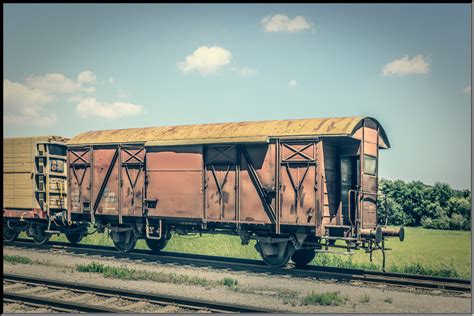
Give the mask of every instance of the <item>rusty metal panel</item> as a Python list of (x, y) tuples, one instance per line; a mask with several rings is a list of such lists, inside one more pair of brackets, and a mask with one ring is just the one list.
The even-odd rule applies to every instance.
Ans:
[(120, 161), (121, 165), (121, 211), (123, 216), (139, 216), (143, 215), (143, 206), (145, 191), (145, 147), (141, 146), (121, 146), (121, 157)]
[(378, 152), (377, 147), (377, 145), (373, 143), (369, 142), (365, 141), (367, 142), (364, 142), (364, 153), (372, 156), (377, 157)]
[(155, 207), (148, 207), (148, 216), (157, 216), (181, 218), (202, 218), (203, 214), (203, 190), (202, 186), (203, 178), (203, 163), (202, 146), (182, 146), (178, 147), (147, 147), (146, 160), (147, 183), (146, 192), (146, 196), (147, 200), (156, 201)]
[(237, 162), (237, 147), (234, 145), (215, 145), (211, 146), (207, 146), (206, 155), (206, 164), (236, 164)]
[(238, 186), (237, 168), (238, 157), (237, 156), (237, 145), (217, 145), (207, 146), (205, 152), (206, 174), (206, 192), (205, 217), (207, 221), (218, 220), (236, 220), (237, 211), (236, 208), (238, 204), (237, 199), (237, 194), (236, 190)]
[[(357, 127), (365, 120), (376, 122), (375, 119), (360, 117), (342, 117), (338, 118), (325, 118), (282, 120), (225, 123), (193, 125), (171, 126), (94, 131), (79, 134), (69, 141), (69, 145), (117, 143), (147, 143), (147, 146), (162, 146), (195, 144), (230, 143), (241, 143), (266, 142), (268, 137), (329, 136), (351, 136)], [(388, 146), (388, 140), (384, 137), (385, 142)]]
[(264, 135), (265, 136), (253, 136), (231, 137), (210, 138), (172, 139), (168, 140), (148, 141), (144, 142), (146, 146), (167, 146), (190, 145), (195, 145), (218, 144), (226, 144), (249, 143), (269, 143), (269, 137)]
[(93, 153), (93, 168), (92, 172), (93, 182), (93, 188), (91, 210), (97, 215), (119, 215), (119, 160), (118, 158), (120, 149), (116, 146), (111, 148), (94, 148)]
[(267, 191), (271, 191), (275, 189), (275, 151), (276, 149), (275, 144), (249, 144), (244, 146), (245, 147), (256, 170), (257, 175), (261, 183), (263, 188)]
[(281, 186), (280, 198), (281, 212), (281, 224), (315, 225), (316, 205), (316, 184), (317, 174), (316, 163), (317, 159), (316, 152), (316, 145), (315, 141), (307, 142), (281, 142), (282, 159), (280, 168)]
[(229, 220), (236, 220), (236, 165), (207, 165), (206, 178), (206, 219), (210, 221), (214, 220), (220, 220), (224, 219)]
[(377, 214), (376, 199), (376, 195), (374, 194), (365, 194), (362, 201), (362, 224), (363, 228), (373, 228), (377, 226)]
[(81, 148), (69, 148), (67, 155), (69, 169), (68, 176), (68, 191), (69, 195), (68, 202), (68, 209), (69, 213), (77, 213), (90, 212), (91, 204), (91, 167), (92, 156), (90, 147), (85, 147)]
[(307, 142), (298, 143), (290, 142), (281, 142), (282, 158), (282, 162), (314, 162), (316, 158), (316, 147), (314, 142), (307, 143)]
[(362, 128), (362, 127), (359, 128), (353, 133), (352, 138), (359, 140), (363, 139), (362, 138), (362, 131), (364, 131), (364, 135), (365, 141), (367, 141), (373, 143), (378, 143), (378, 147), (385, 149), (390, 148), (390, 145), (386, 136), (385, 132), (381, 126), (379, 126), (380, 130), (380, 131), (377, 135), (377, 133), (376, 129), (367, 127)]
[(364, 140), (365, 142), (369, 142), (375, 144), (377, 143), (378, 133), (377, 135), (377, 130), (368, 127), (364, 127)]
[(320, 157), (318, 161), (321, 167), (320, 171), (323, 176), (324, 181), (321, 185), (322, 195), (324, 204), (323, 217), (323, 225), (330, 224), (340, 224), (341, 220), (341, 214), (339, 206), (340, 198), (340, 194), (338, 194), (339, 186), (339, 169), (337, 150), (336, 146), (328, 143), (323, 139)]
[[(372, 228), (377, 226), (377, 208), (376, 204), (378, 187), (378, 182), (377, 178), (378, 172), (378, 139), (379, 141), (378, 131), (364, 126), (362, 129), (361, 142), (361, 148), (360, 152), (361, 168), (360, 173), (362, 194), (360, 204), (360, 213), (362, 224), (362, 228)], [(375, 164), (375, 168), (372, 168), (369, 164)]]
[(250, 221), (258, 223), (270, 223), (271, 221), (265, 210), (265, 207), (263, 203), (267, 203), (267, 207), (273, 208), (273, 213), (275, 209), (274, 195), (269, 194), (269, 199), (263, 202), (254, 183), (252, 173), (252, 168), (254, 169), (256, 178), (262, 187), (261, 189), (269, 193), (275, 190), (275, 181), (274, 177), (275, 171), (275, 144), (248, 144), (241, 147), (248, 155), (251, 162), (250, 167), (247, 160), (241, 152), (240, 167), (240, 220), (243, 221)]

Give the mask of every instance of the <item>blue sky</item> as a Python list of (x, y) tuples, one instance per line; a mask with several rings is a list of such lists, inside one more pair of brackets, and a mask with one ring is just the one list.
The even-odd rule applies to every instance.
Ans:
[(269, 5), (223, 4), (78, 5), (28, 4), (18, 5), (6, 4), (4, 11), (4, 136), (56, 134), (70, 137), (84, 131), (102, 129), (238, 121), (363, 115), (375, 117), (384, 126), (393, 147), (381, 153), (380, 176), (391, 179), (418, 180), (431, 184), (437, 181), (447, 182), (457, 189), (470, 188), (471, 42), (470, 4), (400, 5), (396, 4), (362, 5), (332, 4)]

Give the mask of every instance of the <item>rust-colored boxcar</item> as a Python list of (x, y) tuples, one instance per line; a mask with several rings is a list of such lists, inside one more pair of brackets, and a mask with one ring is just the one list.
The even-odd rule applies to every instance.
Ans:
[(3, 236), (5, 241), (13, 241), (21, 231), (24, 231), (38, 243), (45, 243), (53, 233), (58, 233), (59, 226), (65, 226), (67, 202), (67, 190), (66, 143), (68, 139), (60, 136), (39, 136), (35, 137), (25, 137), (3, 138)]
[(160, 250), (165, 246), (172, 229), (181, 235), (190, 232), (213, 232), (239, 234), (244, 245), (252, 238), (257, 239), (257, 247), (265, 262), (274, 266), (284, 265), (291, 259), (301, 266), (314, 258), (314, 251), (333, 246), (336, 239), (345, 240), (348, 249), (363, 247), (377, 249), (384, 235), (401, 235), (403, 231), (392, 231), (379, 227), (377, 213), (377, 181), (379, 149), (390, 148), (389, 142), (383, 128), (375, 119), (366, 117), (335, 118), (264, 121), (96, 131), (81, 134), (68, 141), (69, 195), (68, 220), (91, 220), (101, 232), (107, 227), (117, 248), (123, 251), (130, 251), (138, 238), (145, 238), (151, 249)]

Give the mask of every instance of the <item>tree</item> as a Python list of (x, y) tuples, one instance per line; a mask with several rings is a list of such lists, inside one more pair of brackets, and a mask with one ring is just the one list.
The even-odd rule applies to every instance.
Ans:
[(454, 195), (453, 191), (449, 185), (449, 184), (437, 182), (429, 191), (428, 197), (427, 197), (430, 201), (434, 202), (438, 202), (441, 207), (446, 207), (450, 198)]
[(447, 206), (449, 214), (457, 213), (469, 219), (470, 219), (471, 211), (471, 204), (470, 197), (468, 200), (467, 198), (451, 197), (448, 202)]
[(425, 185), (420, 181), (405, 182), (401, 180), (392, 180), (380, 179), (379, 184), (379, 194), (377, 202), (380, 221), (383, 222), (388, 211), (388, 224), (395, 225), (423, 226), (428, 228), (445, 229), (461, 229), (470, 230), (471, 226), (471, 190), (466, 190), (460, 191), (452, 189), (448, 184), (439, 182), (432, 186)]
[(453, 213), (451, 217), (451, 222), (450, 220), (451, 228), (452, 229), (457, 229), (461, 230), (463, 228), (464, 220), (463, 216), (457, 213)]

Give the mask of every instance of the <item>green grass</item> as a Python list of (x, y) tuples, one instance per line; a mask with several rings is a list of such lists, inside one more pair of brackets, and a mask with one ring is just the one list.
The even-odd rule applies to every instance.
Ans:
[(338, 306), (345, 303), (348, 299), (348, 297), (346, 296), (341, 295), (340, 292), (331, 292), (315, 293), (313, 290), (312, 292), (302, 299), (301, 305), (320, 305), (327, 306), (331, 305), (334, 306)]
[(384, 298), (384, 302), (391, 304), (393, 301), (393, 299), (389, 297), (385, 299)]
[[(113, 278), (125, 280), (148, 280), (158, 282), (194, 285), (198, 285), (206, 287), (214, 285), (220, 285), (224, 283), (218, 282), (199, 277), (184, 275), (178, 275), (174, 273), (167, 273), (132, 269), (125, 267), (118, 267), (105, 265), (100, 263), (93, 262), (85, 265), (81, 264), (76, 265), (76, 271), (81, 272), (99, 273), (108, 278)], [(237, 280), (231, 280), (236, 284), (237, 284)]]
[(10, 256), (12, 255), (4, 255), (3, 260), (12, 264), (32, 264), (33, 262), (32, 260), (26, 257), (16, 255)]
[[(385, 246), (392, 249), (386, 252), (387, 256), (386, 266), (388, 271), (425, 274), (430, 275), (470, 278), (471, 262), (470, 257), (471, 249), (470, 232), (462, 231), (455, 231), (435, 230), (420, 228), (405, 228), (406, 238), (402, 243), (396, 237), (388, 239)], [(254, 248), (255, 241), (250, 241), (249, 245), (242, 247), (239, 236), (209, 235), (205, 234), (201, 237), (195, 236), (183, 236), (173, 235), (165, 250), (170, 251), (253, 259), (260, 259), (259, 255)], [(340, 267), (348, 267), (381, 270), (382, 257), (380, 251), (375, 252), (371, 263), (368, 255), (362, 250), (351, 256), (324, 254), (318, 254), (312, 264)], [(82, 243), (113, 246), (112, 242), (106, 234), (94, 234), (84, 238)], [(143, 239), (137, 242), (137, 249), (148, 249)], [(68, 242), (64, 236), (55, 236), (51, 240)]]
[(366, 304), (370, 302), (370, 296), (368, 294), (364, 294), (361, 298), (360, 296), (359, 303)]
[(238, 281), (235, 279), (228, 277), (226, 277), (221, 281), (222, 285), (230, 287), (234, 287), (238, 285)]

